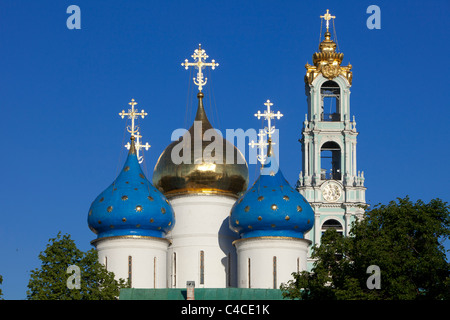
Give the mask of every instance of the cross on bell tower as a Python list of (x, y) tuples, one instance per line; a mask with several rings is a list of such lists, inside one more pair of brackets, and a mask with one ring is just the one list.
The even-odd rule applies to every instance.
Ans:
[(331, 19), (335, 19), (336, 17), (331, 15), (329, 12), (329, 9), (327, 9), (325, 14), (322, 16), (319, 17), (322, 18), (326, 21), (326, 26), (328, 32), (329, 29), (329, 22)]

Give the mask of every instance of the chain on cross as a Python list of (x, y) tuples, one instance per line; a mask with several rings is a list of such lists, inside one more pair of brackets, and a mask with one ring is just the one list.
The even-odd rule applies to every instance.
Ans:
[(205, 50), (201, 49), (201, 44), (199, 44), (199, 48), (195, 50), (193, 55), (191, 56), (195, 62), (188, 62), (187, 58), (184, 63), (180, 64), (185, 67), (186, 71), (190, 66), (194, 66), (198, 70), (197, 74), (197, 78), (193, 78), (194, 84), (197, 85), (200, 92), (202, 91), (203, 86), (205, 86), (207, 82), (207, 78), (203, 77), (202, 69), (208, 66), (213, 70), (219, 65), (214, 59), (209, 63), (203, 62), (210, 56), (206, 55)]

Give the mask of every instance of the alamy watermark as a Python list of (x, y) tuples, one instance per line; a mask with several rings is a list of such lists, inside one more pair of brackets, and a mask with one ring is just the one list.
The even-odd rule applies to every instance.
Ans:
[[(67, 18), (66, 23), (67, 28), (71, 30), (74, 29), (81, 29), (81, 10), (79, 6), (75, 5), (71, 5), (67, 7), (66, 13), (71, 15)], [(374, 29), (381, 29), (381, 10), (379, 6), (375, 5), (370, 5), (365, 12), (368, 14), (372, 14), (368, 18), (366, 22), (367, 28), (371, 30)]]
[(367, 288), (371, 290), (374, 289), (381, 289), (381, 272), (379, 266), (375, 265), (370, 265), (365, 272), (371, 274), (368, 278), (366, 282)]
[(74, 29), (81, 29), (81, 10), (79, 6), (75, 5), (71, 5), (67, 8), (66, 13), (71, 14), (68, 18), (67, 17), (66, 24), (67, 28), (71, 30)]
[[(174, 147), (171, 152), (171, 159), (174, 164), (193, 164), (205, 164), (205, 170), (214, 168), (214, 164), (245, 164), (245, 158), (240, 156), (236, 156), (236, 152), (242, 152), (245, 156), (248, 145), (252, 145), (259, 138), (264, 138), (264, 134), (252, 128), (246, 130), (240, 129), (226, 129), (225, 139), (229, 142), (224, 146), (224, 140), (221, 131), (217, 129), (208, 129), (202, 134), (202, 121), (194, 121), (193, 132), (192, 136), (188, 130), (181, 128), (174, 130), (171, 137), (171, 141), (179, 141)], [(272, 169), (276, 173), (279, 162), (279, 130), (275, 128), (271, 136), (271, 147), (273, 151), (272, 155), (277, 163), (262, 161), (268, 169), (268, 173)], [(266, 160), (265, 155), (269, 146), (267, 141), (263, 141), (257, 148), (248, 148), (249, 151), (248, 164), (256, 164), (259, 158)], [(211, 142), (204, 147), (203, 146), (204, 142)]]
[(75, 265), (71, 265), (67, 268), (66, 273), (71, 274), (68, 278), (66, 282), (67, 288), (70, 289), (81, 289), (81, 272), (79, 267)]
[(368, 18), (366, 22), (366, 24), (367, 28), (371, 30), (374, 29), (381, 29), (381, 10), (379, 6), (375, 5), (371, 5), (367, 8), (366, 12), (367, 14), (371, 14)]

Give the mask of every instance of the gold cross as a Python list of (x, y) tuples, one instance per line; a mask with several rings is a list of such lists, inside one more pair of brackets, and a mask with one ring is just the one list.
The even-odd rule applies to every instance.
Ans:
[[(136, 139), (135, 143), (136, 155), (139, 162), (140, 163), (142, 163), (144, 159), (144, 157), (139, 155), (140, 150), (144, 148), (147, 152), (150, 147), (152, 146), (148, 144), (148, 142), (145, 143), (145, 145), (141, 143), (140, 138), (142, 138), (142, 134), (141, 136), (139, 132), (136, 132), (136, 136), (135, 134)], [(130, 142), (129, 142), (124, 146), (129, 150), (131, 146)]]
[(214, 61), (213, 59), (211, 63), (207, 63), (202, 60), (205, 60), (210, 56), (206, 55), (206, 54), (205, 50), (201, 49), (201, 44), (199, 44), (199, 48), (195, 50), (193, 55), (191, 57), (196, 61), (192, 63), (190, 63), (187, 58), (184, 63), (181, 63), (182, 66), (185, 66), (186, 71), (187, 70), (189, 66), (193, 66), (197, 68), (198, 69), (197, 78), (193, 78), (194, 82), (198, 87), (200, 92), (202, 91), (202, 87), (206, 84), (207, 80), (207, 78), (203, 78), (203, 76), (202, 69), (207, 66), (209, 66), (214, 70), (216, 66), (220, 65)]
[(259, 110), (257, 114), (253, 114), (259, 119), (263, 116), (268, 123), (268, 127), (264, 128), (265, 133), (268, 135), (269, 139), (273, 136), (272, 135), (275, 131), (275, 126), (272, 126), (271, 120), (275, 118), (275, 116), (278, 120), (284, 115), (279, 112), (275, 113), (273, 112), (270, 107), (274, 104), (269, 101), (271, 100), (268, 100), (263, 104), (267, 106), (267, 110), (265, 110), (262, 114)]
[(326, 15), (325, 13), (322, 17), (321, 15), (320, 18), (324, 18), (326, 21), (326, 26), (328, 32), (329, 26), (329, 20), (336, 18), (336, 17), (331, 15), (330, 13), (329, 15), (329, 9), (327, 9)]
[(126, 115), (132, 121), (131, 128), (128, 125), (127, 129), (129, 133), (130, 132), (132, 136), (135, 136), (139, 129), (139, 128), (135, 126), (135, 119), (141, 115), (142, 119), (148, 114), (143, 111), (142, 109), (140, 113), (135, 110), (134, 107), (137, 103), (133, 98), (129, 104), (130, 106), (131, 104), (131, 109), (128, 110), (127, 114), (123, 109), (121, 113), (118, 114), (122, 117), (122, 120)]
[(266, 154), (264, 153), (264, 149), (269, 145), (265, 138), (267, 134), (263, 131), (265, 130), (260, 129), (260, 133), (258, 133), (259, 140), (256, 142), (255, 143), (253, 139), (249, 144), (252, 148), (256, 147), (259, 149), (259, 153), (257, 156), (258, 161), (259, 161), (263, 164), (264, 164), (267, 158)]

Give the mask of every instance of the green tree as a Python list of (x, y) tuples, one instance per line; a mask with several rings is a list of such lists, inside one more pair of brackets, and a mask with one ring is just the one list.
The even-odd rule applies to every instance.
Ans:
[[(443, 244), (450, 236), (450, 223), (449, 206), (440, 199), (433, 199), (427, 204), (419, 200), (415, 204), (408, 197), (392, 201), (387, 205), (377, 205), (374, 209), (366, 211), (365, 218), (353, 223), (349, 237), (343, 237), (334, 230), (328, 230), (322, 235), (321, 244), (313, 249), (312, 257), (316, 260), (311, 272), (293, 273), (294, 279), (281, 286), (284, 298), (299, 299), (323, 299), (338, 300), (361, 299), (405, 300), (422, 299), (450, 299), (450, 267)], [(379, 267), (381, 288), (368, 288), (368, 278), (372, 276), (366, 271), (371, 264)]]
[[(0, 300), (3, 300), (3, 295), (1, 287), (0, 290)], [(0, 274), (0, 285), (1, 285), (3, 281), (3, 278)]]
[[(126, 282), (122, 279), (115, 281), (113, 272), (108, 272), (104, 266), (98, 262), (98, 257), (96, 249), (91, 249), (85, 253), (79, 250), (69, 235), (63, 235), (59, 232), (56, 238), (50, 239), (45, 250), (39, 254), (39, 258), (42, 262), (41, 267), (31, 271), (31, 276), (28, 285), (27, 298), (30, 300), (106, 300), (117, 299), (120, 289), (127, 286)], [(68, 283), (75, 283), (71, 281), (76, 275), (72, 272), (67, 273), (69, 266), (73, 265), (79, 267), (80, 284), (80, 288), (69, 288)]]

